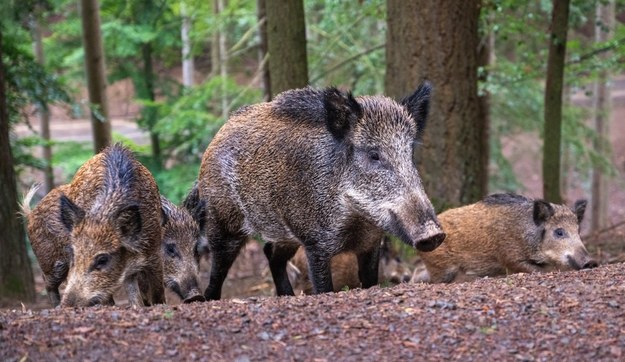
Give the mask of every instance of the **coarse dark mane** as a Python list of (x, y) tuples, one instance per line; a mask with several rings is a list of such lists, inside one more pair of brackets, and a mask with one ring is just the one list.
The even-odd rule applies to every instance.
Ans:
[(482, 202), (488, 205), (503, 205), (522, 204), (532, 202), (533, 200), (524, 196), (509, 192), (507, 193), (498, 193), (489, 195), (484, 198)]
[(106, 189), (110, 192), (116, 190), (130, 189), (134, 184), (136, 176), (136, 171), (135, 158), (132, 152), (119, 143), (117, 143), (103, 150), (104, 156), (104, 163), (106, 172), (104, 180)]

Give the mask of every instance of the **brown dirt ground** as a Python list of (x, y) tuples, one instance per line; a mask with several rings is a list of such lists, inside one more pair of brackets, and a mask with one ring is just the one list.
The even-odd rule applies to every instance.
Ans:
[(97, 307), (80, 309), (0, 310), (0, 360), (14, 361), (21, 360), (233, 360), (237, 361), (268, 360), (361, 361), (408, 360), (490, 360), (551, 361), (555, 360), (612, 361), (625, 359), (625, 264), (618, 263), (586, 271), (543, 274), (519, 274), (497, 279), (482, 279), (475, 282), (452, 285), (401, 284), (391, 288), (375, 288), (313, 296), (283, 297), (257, 297), (173, 306), (164, 305), (138, 309), (126, 307)]

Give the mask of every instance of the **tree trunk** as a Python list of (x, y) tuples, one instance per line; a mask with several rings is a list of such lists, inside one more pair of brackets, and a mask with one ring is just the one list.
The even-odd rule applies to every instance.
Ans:
[[(223, 21), (222, 21), (220, 26), (218, 43), (219, 47), (219, 63), (220, 75), (222, 83), (222, 117), (224, 121), (228, 119), (229, 111), (229, 102), (227, 88), (228, 65), (228, 61), (227, 38), (226, 40), (227, 31), (226, 27)], [(217, 9), (219, 15), (225, 10), (225, 0), (217, 0)]]
[[(481, 156), (481, 163), (480, 167), (484, 170), (483, 184), (481, 186), (481, 191), (482, 195), (488, 194), (488, 175), (490, 156), (490, 94), (485, 90), (483, 94), (479, 94), (478, 113), (478, 119), (481, 120), (482, 128), (480, 138), (481, 140), (479, 153)], [(495, 33), (489, 28), (484, 30), (484, 33), (478, 47), (478, 66), (482, 67), (482, 71), (478, 75), (478, 81), (483, 82), (488, 82), (489, 67), (493, 65), (495, 61)]]
[(438, 211), (451, 207), (476, 201), (483, 196), (487, 173), (484, 163), (484, 137), (485, 119), (480, 117), (477, 89), (478, 22), (480, 10), (480, 1), (444, 2), (387, 0), (387, 18), (388, 26), (386, 51), (387, 63), (385, 85), (387, 95), (398, 99), (412, 92), (423, 79), (431, 80), (434, 88), (429, 117), (422, 146), (417, 150), (417, 160), (426, 192)]
[(111, 144), (111, 126), (109, 116), (106, 92), (107, 87), (104, 55), (100, 25), (99, 5), (97, 0), (80, 0), (80, 5), (83, 34), (83, 45), (85, 53), (85, 66), (87, 79), (92, 127), (94, 143), (94, 150), (96, 154)]
[(257, 14), (259, 25), (259, 37), (260, 41), (259, 52), (259, 65), (262, 76), (263, 99), (266, 101), (271, 101), (271, 82), (268, 64), (268, 53), (267, 30), (266, 5), (266, 0), (257, 0)]
[(553, 4), (549, 50), (546, 79), (544, 109), (544, 135), (543, 158), (543, 196), (547, 201), (555, 203), (562, 203), (562, 198), (560, 188), (561, 152), (562, 97), (568, 25), (569, 7), (569, 0), (554, 0)]
[(0, 251), (0, 297), (9, 299), (20, 300), (24, 302), (33, 302), (35, 297), (34, 282), (32, 270), (26, 247), (26, 240), (23, 226), (18, 217), (19, 209), (13, 160), (9, 135), (9, 116), (7, 112), (7, 94), (3, 51), (3, 38), (2, 29), (0, 26), (0, 164), (3, 164), (0, 168), (0, 205)]
[[(594, 85), (594, 117), (595, 129), (599, 138), (595, 143), (594, 146), (597, 151), (605, 155), (608, 149), (610, 122), (611, 98), (611, 92), (608, 84), (609, 74), (604, 69), (600, 73)], [(591, 198), (591, 231), (597, 231), (607, 226), (608, 220), (608, 207), (607, 180), (600, 167), (594, 166), (592, 173)], [(595, 35), (595, 42), (604, 42), (612, 38), (615, 22), (615, 12), (614, 1), (610, 1), (607, 5), (597, 4)]]
[(186, 87), (192, 87), (194, 84), (194, 62), (191, 50), (192, 48), (189, 34), (191, 30), (191, 18), (188, 13), (185, 2), (181, 2), (181, 11), (182, 23), (181, 30), (182, 52), (182, 75), (183, 85)]
[[(44, 144), (42, 148), (43, 158), (45, 162), (44, 169), (44, 184), (45, 188), (44, 192), (47, 193), (54, 188), (54, 175), (52, 165), (52, 153), (50, 141), (50, 113), (47, 104), (39, 104), (38, 107), (40, 122), (40, 131)], [(37, 62), (43, 66), (45, 66), (45, 61), (42, 38), (42, 31), (40, 24), (41, 11), (40, 7), (36, 7), (33, 18), (32, 31), (34, 42), (34, 51)]]
[[(155, 88), (154, 84), (153, 55), (152, 43), (149, 42), (142, 45), (143, 64), (144, 63), (143, 71), (145, 90), (144, 98), (148, 100), (152, 103), (155, 101)], [(155, 107), (151, 105), (145, 106), (142, 112), (150, 134), (153, 161), (158, 169), (162, 164), (162, 159), (160, 144), (159, 134), (154, 131), (157, 116)]]
[(267, 32), (267, 37), (269, 56), (269, 71), (271, 78), (271, 91), (272, 97), (286, 90), (305, 87), (308, 83), (308, 74), (306, 42), (306, 32), (303, 0), (289, 0), (285, 1), (275, 0), (266, 0)]

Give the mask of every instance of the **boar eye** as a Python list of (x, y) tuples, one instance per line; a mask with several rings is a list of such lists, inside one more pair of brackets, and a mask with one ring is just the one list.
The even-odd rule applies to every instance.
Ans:
[(561, 238), (565, 236), (566, 234), (566, 233), (563, 228), (559, 228), (554, 231), (554, 235), (558, 238)]
[(92, 268), (94, 270), (100, 270), (106, 267), (110, 263), (111, 259), (111, 255), (109, 254), (100, 254), (95, 257), (94, 262)]
[(165, 250), (168, 256), (174, 258), (174, 257), (178, 257), (179, 255), (176, 245), (172, 243), (168, 243), (165, 247)]
[(376, 150), (372, 150), (368, 151), (369, 160), (375, 161), (379, 161), (380, 159), (380, 155), (378, 151)]

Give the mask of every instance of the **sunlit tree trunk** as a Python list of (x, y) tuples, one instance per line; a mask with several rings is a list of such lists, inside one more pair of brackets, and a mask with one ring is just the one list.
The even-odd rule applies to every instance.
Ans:
[[(490, 97), (489, 92), (485, 90), (479, 95), (478, 114), (478, 118), (481, 120), (482, 128), (480, 137), (481, 141), (479, 153), (481, 156), (481, 163), (480, 167), (484, 170), (484, 175), (481, 193), (484, 195), (488, 193), (488, 173), (490, 157)], [(489, 69), (495, 62), (495, 34), (490, 28), (483, 29), (482, 34), (478, 48), (478, 66), (482, 69), (478, 74), (478, 81), (485, 82), (488, 80)]]
[[(227, 33), (226, 27), (223, 21), (220, 22), (219, 38), (218, 42), (219, 50), (219, 63), (220, 75), (222, 83), (222, 117), (225, 121), (228, 117), (229, 111), (229, 103), (227, 87), (228, 67)], [(217, 0), (217, 11), (219, 15), (224, 11), (226, 4), (226, 0)]]
[[(603, 154), (606, 154), (609, 137), (610, 121), (611, 99), (611, 93), (608, 83), (609, 75), (607, 71), (603, 70), (600, 73), (594, 85), (593, 103), (595, 127), (599, 139), (594, 146), (597, 151)], [(607, 226), (608, 218), (608, 209), (607, 180), (600, 167), (594, 166), (592, 173), (591, 198), (591, 230), (596, 231)], [(613, 35), (615, 22), (615, 14), (614, 1), (610, 1), (607, 5), (597, 4), (595, 35), (595, 42), (604, 42), (610, 39)]]
[(89, 97), (94, 145), (94, 150), (97, 154), (111, 143), (111, 126), (109, 116), (106, 92), (107, 84), (106, 79), (105, 60), (100, 25), (99, 4), (97, 0), (80, 0), (80, 5), (83, 35), (83, 45), (85, 53), (85, 65)]
[(304, 87), (308, 84), (308, 74), (306, 40), (306, 31), (303, 0), (266, 0), (267, 34), (269, 57), (269, 69), (271, 80), (271, 91), (272, 97), (286, 90)]
[(569, 10), (569, 0), (554, 0), (551, 21), (545, 92), (544, 117), (543, 175), (543, 197), (550, 202), (557, 203), (563, 203), (560, 188), (561, 154), (561, 138), (563, 83), (564, 74)]
[(0, 230), (3, 230), (0, 234), (0, 297), (15, 300), (20, 300), (26, 302), (33, 302), (35, 297), (33, 274), (27, 252), (24, 228), (18, 217), (19, 210), (14, 167), (9, 135), (9, 118), (7, 107), (6, 71), (3, 62), (3, 33), (2, 25), (0, 25), (0, 165), (0, 201)]
[[(52, 156), (50, 130), (50, 112), (47, 104), (39, 104), (38, 107), (40, 122), (40, 133), (44, 143), (42, 148), (43, 158), (45, 162), (44, 169), (44, 184), (45, 188), (44, 192), (47, 193), (54, 188), (54, 175), (52, 165)], [(37, 5), (32, 21), (32, 32), (34, 43), (34, 51), (37, 62), (43, 66), (45, 65), (45, 61), (42, 37), (42, 30), (40, 25), (41, 9)]]
[(260, 41), (259, 52), (259, 66), (262, 76), (263, 99), (266, 101), (271, 101), (271, 82), (268, 64), (268, 54), (267, 31), (266, 4), (265, 5), (266, 0), (257, 0), (257, 14), (259, 25), (259, 37)]
[(181, 11), (182, 23), (181, 30), (182, 52), (182, 75), (183, 85), (186, 87), (192, 87), (194, 84), (194, 62), (191, 50), (192, 49), (190, 37), (191, 26), (192, 22), (185, 3), (181, 2)]
[(387, 63), (385, 82), (385, 93), (398, 100), (413, 91), (423, 79), (431, 80), (434, 88), (429, 117), (422, 146), (415, 151), (420, 173), (427, 194), (438, 211), (451, 207), (476, 201), (483, 196), (487, 173), (484, 164), (484, 137), (485, 119), (479, 115), (478, 80), (478, 22), (480, 11), (479, 0), (450, 2), (387, 0), (387, 19), (388, 25), (386, 51)]
[[(145, 94), (141, 97), (149, 100), (152, 104), (155, 100), (155, 88), (154, 81), (155, 77), (153, 67), (153, 50), (152, 43), (149, 42), (142, 45), (143, 66), (143, 74), (145, 90)], [(155, 106), (149, 105), (142, 110), (143, 116), (150, 134), (152, 153), (153, 160), (158, 169), (162, 164), (162, 159), (159, 134), (154, 129), (157, 115)]]

